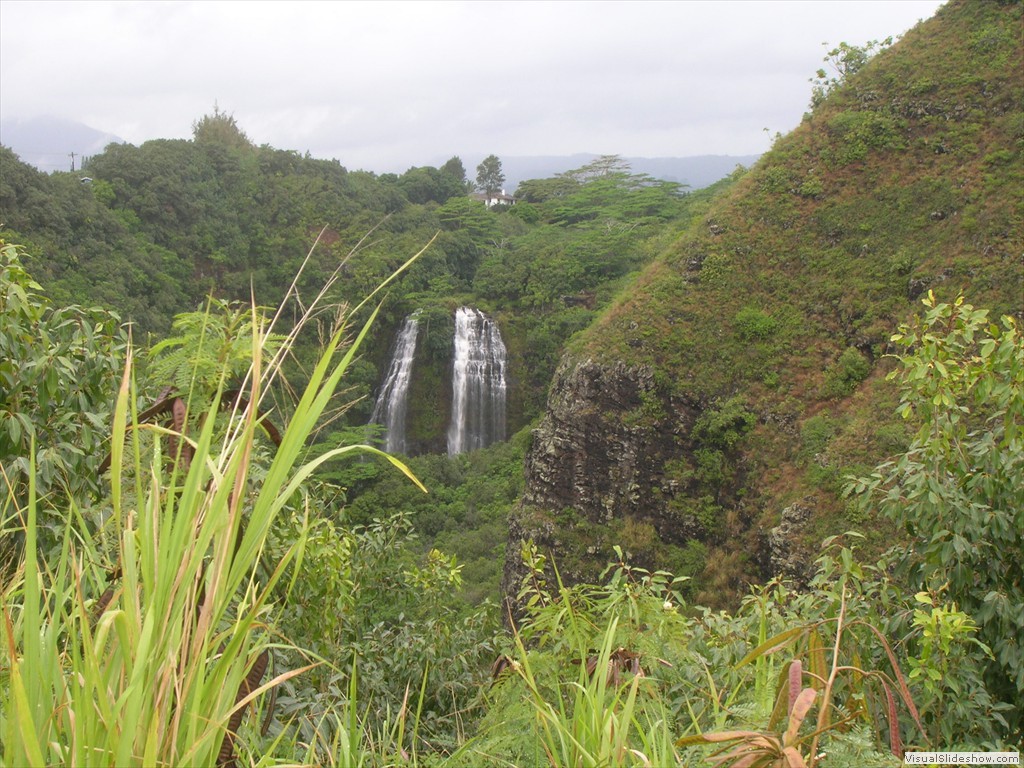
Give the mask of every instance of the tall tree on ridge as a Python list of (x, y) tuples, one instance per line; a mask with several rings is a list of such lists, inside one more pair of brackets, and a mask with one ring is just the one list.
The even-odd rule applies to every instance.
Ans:
[(477, 188), (489, 195), (498, 194), (502, 189), (505, 179), (500, 160), (497, 156), (492, 154), (485, 158), (477, 167), (477, 173), (476, 180)]
[(227, 146), (241, 148), (252, 148), (252, 143), (231, 114), (221, 111), (215, 101), (213, 114), (204, 116), (193, 123), (193, 139), (197, 142), (219, 143)]

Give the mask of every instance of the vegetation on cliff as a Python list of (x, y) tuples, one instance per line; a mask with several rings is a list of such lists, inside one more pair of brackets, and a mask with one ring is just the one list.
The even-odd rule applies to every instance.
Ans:
[[(695, 538), (708, 548), (698, 588), (702, 600), (725, 605), (743, 592), (751, 578), (785, 575), (804, 580), (822, 536), (853, 528), (865, 530), (876, 553), (900, 534), (890, 523), (842, 498), (843, 479), (905, 449), (911, 436), (895, 413), (896, 393), (884, 380), (896, 348), (889, 337), (929, 290), (947, 303), (964, 293), (974, 304), (1021, 318), (1024, 307), (1024, 198), (1024, 84), (1020, 3), (950, 3), (893, 45), (829, 83), (796, 131), (780, 137), (754, 168), (706, 209), (684, 235), (662, 253), (591, 327), (573, 341), (552, 395), (552, 415), (540, 425), (541, 442), (571, 447), (549, 461), (534, 461), (545, 477), (528, 477), (527, 486), (569, 488), (588, 472), (573, 468), (574, 414), (588, 421), (594, 467), (606, 461), (631, 473), (616, 493), (611, 513), (658, 532), (647, 551), (631, 550), (643, 562), (664, 543), (681, 546)], [(556, 517), (568, 505), (595, 524), (603, 512), (586, 501), (598, 478), (574, 496), (533, 494), (525, 516)], [(640, 375), (643, 391), (605, 391), (594, 401), (575, 387), (573, 368), (602, 371), (608, 389)], [(580, 577), (594, 578), (613, 542), (606, 538)], [(594, 548), (594, 541), (559, 540), (576, 554)], [(728, 413), (736, 429), (709, 429)], [(856, 51), (845, 45), (831, 55), (852, 57)]]

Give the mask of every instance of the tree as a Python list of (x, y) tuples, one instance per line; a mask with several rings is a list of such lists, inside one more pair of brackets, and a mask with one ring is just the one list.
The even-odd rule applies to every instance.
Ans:
[(205, 115), (193, 124), (193, 138), (198, 143), (216, 143), (236, 148), (252, 148), (252, 143), (238, 125), (234, 117), (228, 113), (220, 111), (219, 107), (215, 102), (213, 115)]
[(544, 179), (536, 179), (526, 180), (517, 185), (516, 196), (518, 201), (533, 203), (541, 203), (554, 198), (563, 198), (578, 190), (580, 186), (579, 182), (565, 174), (559, 174), (555, 177)]
[(461, 158), (457, 156), (453, 156), (441, 166), (440, 171), (445, 174), (455, 179), (464, 187), (467, 181), (465, 168)]
[(485, 158), (477, 167), (477, 171), (476, 182), (477, 188), (489, 195), (495, 194), (501, 191), (505, 180), (505, 176), (503, 172), (500, 159), (496, 156), (492, 154)]
[(450, 232), (465, 230), (478, 242), (494, 238), (497, 234), (497, 226), (493, 217), (487, 215), (486, 209), (479, 203), (465, 197), (457, 197), (448, 200), (437, 210), (437, 215), (443, 229)]
[(601, 177), (613, 175), (631, 175), (631, 169), (629, 163), (618, 155), (602, 155), (581, 168), (568, 171), (558, 175), (572, 180), (582, 184)]
[(256, 312), (243, 304), (210, 297), (204, 309), (177, 315), (174, 320), (171, 335), (148, 349), (150, 379), (158, 386), (171, 386), (177, 394), (184, 395), (193, 389), (211, 398), (219, 383), (221, 376), (225, 376), (229, 386), (241, 383), (250, 369), (254, 336), (262, 338), (264, 354), (275, 355), (284, 338), (277, 334), (265, 334), (260, 326), (267, 323), (263, 308)]
[(869, 41), (863, 46), (857, 46), (842, 42), (835, 48), (829, 51), (824, 60), (835, 73), (831, 76), (825, 68), (818, 69), (814, 78), (809, 81), (813, 83), (811, 107), (815, 108), (824, 101), (828, 94), (845, 83), (848, 78), (858, 72), (874, 55), (892, 44), (892, 36), (880, 41), (876, 40)]
[(444, 170), (431, 167), (412, 167), (397, 180), (397, 185), (411, 203), (422, 204), (432, 201), (441, 204), (453, 197), (465, 195), (466, 189), (463, 169), (461, 178)]
[(951, 304), (939, 303), (929, 291), (926, 316), (914, 325), (905, 325), (891, 340), (904, 349), (899, 368), (889, 377), (900, 380), (902, 395), (898, 413), (920, 425), (908, 451), (896, 459), (879, 466), (871, 476), (854, 481), (846, 490), (876, 501), (882, 511), (906, 528), (914, 545), (900, 557), (912, 590), (946, 595), (979, 625), (978, 638), (992, 650), (984, 678), (992, 698), (1004, 703), (1005, 716), (992, 713), (1004, 725), (1007, 739), (1020, 738), (1024, 724), (1024, 650), (1019, 643), (1024, 634), (1024, 482), (1024, 344), (1013, 318), (1005, 316), (999, 325), (988, 320), (988, 310), (977, 310), (960, 298)]

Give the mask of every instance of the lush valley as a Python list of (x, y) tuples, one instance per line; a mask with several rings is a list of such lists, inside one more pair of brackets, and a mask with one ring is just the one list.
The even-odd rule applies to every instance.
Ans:
[[(752, 168), (695, 191), (636, 172), (616, 156), (518, 186), (516, 205), (488, 207), (474, 198), (461, 160), (380, 176), (251, 143), (232, 117), (217, 110), (195, 122), (193, 140), (109, 146), (79, 174), (40, 174), (0, 147), (3, 301), (0, 331), (0, 459), (2, 463), (0, 745), (5, 764), (658, 765), (832, 765), (900, 765), (902, 749), (1019, 749), (1023, 730), (1024, 367), (1024, 58), (1021, 3), (953, 1), (892, 46), (837, 47), (816, 80), (807, 117)], [(477, 308), (499, 328), (505, 351), (506, 440), (448, 456), (455, 312)], [(407, 319), (418, 318), (401, 456), (384, 456), (369, 421)]]
[[(351, 369), (330, 428), (318, 434), (317, 444), (325, 450), (346, 439), (364, 440), (378, 390), (388, 368), (393, 339), (410, 313), (417, 312), (421, 328), (405, 423), (405, 443), (410, 454), (444, 454), (451, 403), (453, 315), (462, 304), (486, 310), (501, 329), (508, 351), (507, 435), (526, 429), (540, 414), (563, 344), (588, 325), (598, 312), (729, 179), (697, 192), (631, 172), (621, 159), (609, 157), (551, 179), (525, 182), (517, 206), (490, 210), (467, 196), (466, 173), (457, 157), (441, 168), (414, 168), (399, 177), (378, 177), (266, 147), (253, 147), (231, 117), (217, 112), (197, 122), (194, 141), (154, 141), (139, 147), (114, 145), (90, 160), (85, 184), (74, 174), (43, 175), (22, 164), (5, 149), (0, 196), (7, 240), (24, 245), (26, 266), (56, 302), (107, 306), (131, 323), (136, 340), (165, 338), (175, 313), (200, 306), (210, 291), (224, 301), (247, 301), (251, 294), (263, 306), (276, 306), (309, 252), (297, 289), (305, 302), (336, 273), (326, 302), (354, 305), (405, 258), (431, 243), (415, 265), (391, 286), (361, 357)], [(376, 514), (363, 509), (425, 509), (418, 527), (427, 537), (426, 551), (442, 527), (464, 532), (464, 506), (440, 504), (438, 493), (426, 504), (408, 501), (376, 464), (329, 470), (324, 478), (347, 488), (352, 519), (368, 523)], [(515, 500), (507, 497), (500, 507), (489, 507), (488, 524), (465, 533), (469, 543), (447, 542), (461, 559), (488, 561), (485, 594), (498, 601), (506, 518)], [(315, 356), (318, 336), (300, 337), (286, 374), (293, 387), (302, 386), (304, 366)], [(441, 470), (424, 478), (436, 489), (465, 474), (460, 461), (438, 458)], [(521, 476), (521, 449), (504, 472)], [(149, 391), (153, 398), (168, 382), (154, 380)]]

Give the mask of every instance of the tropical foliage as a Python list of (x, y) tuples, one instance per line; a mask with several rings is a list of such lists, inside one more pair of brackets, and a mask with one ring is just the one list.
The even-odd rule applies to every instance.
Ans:
[[(940, 303), (930, 294), (925, 301), (927, 312), (916, 324), (903, 326), (892, 340), (906, 351), (892, 375), (902, 381), (899, 414), (917, 425), (917, 431), (906, 453), (849, 487), (877, 504), (910, 534), (913, 545), (900, 560), (907, 580), (926, 597), (921, 601), (933, 611), (917, 619), (926, 624), (932, 646), (926, 648), (926, 657), (952, 655), (951, 642), (966, 635), (977, 638), (977, 645), (988, 658), (983, 664), (985, 687), (993, 702), (987, 715), (1013, 732), (1020, 732), (1024, 715), (1024, 659), (1017, 639), (1024, 635), (1024, 567), (1018, 554), (1024, 547), (1024, 379), (1024, 343), (1011, 316), (991, 321), (987, 310), (976, 309), (961, 298), (951, 303)], [(937, 724), (949, 713), (936, 711)], [(933, 684), (943, 670), (934, 670)]]
[[(752, 764), (814, 766), (823, 756), (885, 766), (909, 747), (1000, 747), (1019, 734), (1019, 665), (1004, 628), (1018, 603), (1012, 550), (995, 541), (985, 550), (991, 587), (958, 578), (957, 540), (986, 546), (983, 536), (948, 529), (949, 520), (987, 519), (987, 535), (1013, 535), (1017, 522), (993, 523), (1020, 496), (1019, 437), (1024, 424), (1024, 349), (1011, 318), (996, 324), (966, 303), (940, 304), (929, 297), (922, 323), (901, 329), (903, 414), (923, 422), (917, 440), (898, 462), (851, 486), (918, 529), (921, 545), (895, 579), (896, 554), (872, 566), (858, 561), (852, 535), (828, 541), (807, 590), (776, 581), (752, 592), (732, 614), (689, 604), (682, 579), (634, 566), (620, 547), (601, 584), (566, 586), (536, 547), (523, 549), (527, 572), (518, 597), (526, 611), (513, 635), (500, 631), (495, 605), (472, 608), (459, 598), (463, 565), (435, 549), (423, 553), (403, 512), (358, 524), (315, 475), (330, 460), (375, 449), (350, 444), (312, 455), (303, 448), (369, 331), (366, 323), (348, 348), (345, 325), (338, 326), (287, 419), (280, 442), (263, 437), (260, 410), (292, 335), (280, 340), (257, 308), (240, 324), (236, 308), (219, 305), (203, 325), (212, 337), (229, 325), (250, 350), (244, 400), (225, 418), (212, 418), (236, 371), (242, 347), (192, 345), (195, 362), (186, 419), (167, 426), (140, 422), (134, 352), (127, 347), (111, 420), (110, 474), (97, 499), (70, 485), (52, 493), (49, 508), (62, 519), (56, 551), (42, 552), (36, 466), (30, 452), (26, 494), (8, 485), (5, 530), (22, 534), (25, 544), (1, 595), (5, 632), (0, 737), (7, 764), (102, 760), (119, 764), (230, 764), (236, 759), (327, 764), (578, 765)], [(727, 403), (701, 427), (709, 444), (728, 449), (749, 427), (743, 410)], [(181, 351), (199, 319), (182, 317), (174, 350)], [(210, 378), (210, 358), (220, 359), (219, 374)], [(23, 271), (9, 271), (25, 285), (33, 285)]]
[[(633, 172), (616, 156), (520, 187), (515, 205), (490, 208), (471, 198), (462, 160), (380, 176), (253, 143), (220, 107), (195, 122), (193, 139), (107, 147), (80, 176), (37, 173), (0, 148), (0, 470), (0, 760), (2, 764), (454, 766), (898, 766), (909, 749), (1014, 749), (1024, 740), (1021, 563), (1024, 485), (1024, 342), (1021, 337), (1021, 142), (1020, 3), (951, 2), (896, 44), (833, 47), (813, 92), (814, 110), (757, 165), (696, 193)], [(590, 415), (633, 435), (662, 437), (652, 482), (626, 490), (688, 531), (686, 542), (662, 540), (651, 519), (527, 506), (523, 472), (555, 368), (566, 357), (650, 372), (650, 386), (625, 408)], [(451, 311), (468, 303), (497, 318), (510, 351), (510, 440), (453, 458), (436, 451), (452, 344)], [(408, 432), (419, 456), (393, 458), (365, 445), (370, 404), (395, 330), (416, 309), (424, 329)], [(506, 549), (511, 524), (543, 532), (551, 551), (525, 536)], [(765, 540), (788, 546), (784, 569)]]
[[(54, 506), (60, 507), (68, 495), (86, 503), (97, 495), (101, 486), (100, 471), (110, 424), (112, 383), (119, 377), (128, 342), (116, 315), (100, 308), (60, 307), (51, 303), (24, 269), (20, 247), (0, 241), (0, 466), (10, 499), (25, 504), (32, 481), (38, 505), (41, 546), (45, 552), (60, 539), (62, 523), (49, 515)], [(18, 537), (0, 536), (0, 563), (9, 559)]]

